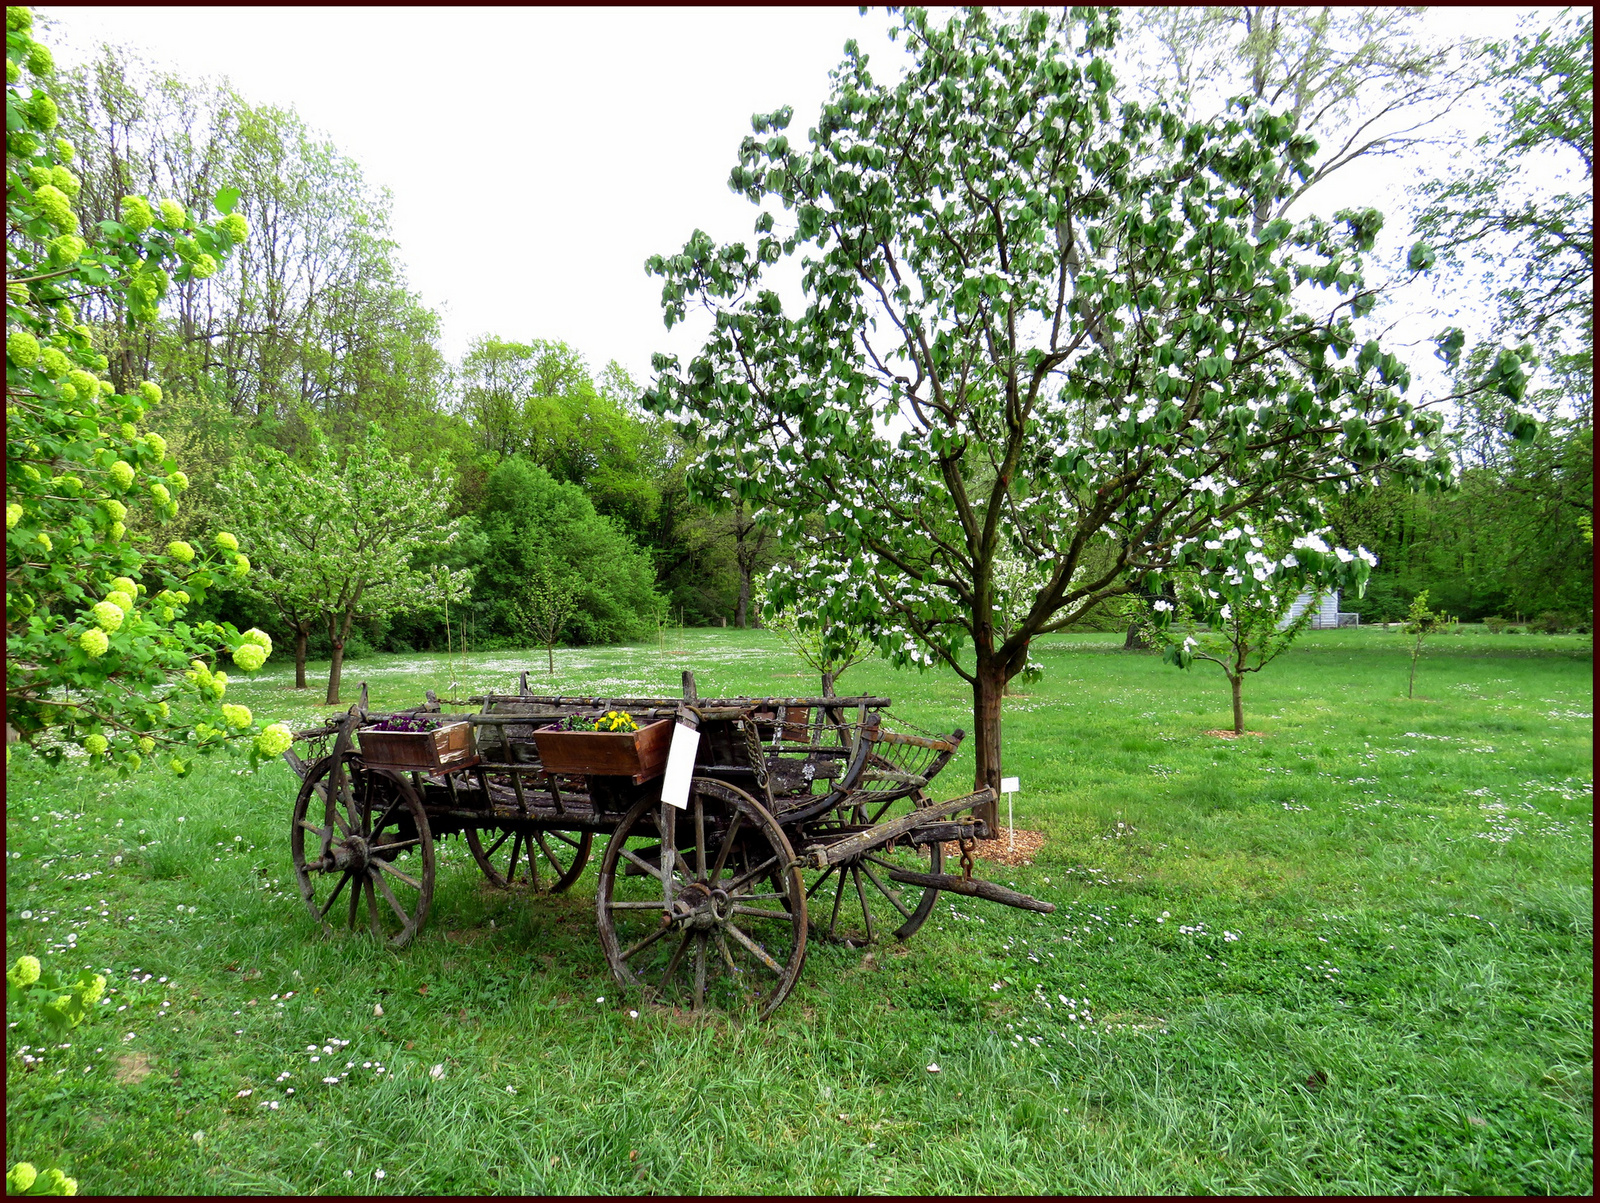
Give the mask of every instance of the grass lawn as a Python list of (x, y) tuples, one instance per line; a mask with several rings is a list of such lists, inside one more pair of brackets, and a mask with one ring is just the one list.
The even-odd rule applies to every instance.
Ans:
[[(1408, 700), (1403, 636), (1368, 629), (1313, 633), (1246, 687), (1247, 738), (1225, 741), (1204, 732), (1231, 724), (1225, 678), (1118, 651), (1120, 636), (1052, 637), (1034, 645), (1046, 677), (1005, 704), (1007, 771), (1021, 776), (1016, 823), (1048, 837), (1032, 864), (985, 874), (1058, 904), (1050, 917), (947, 896), (910, 943), (866, 949), (814, 943), (799, 987), (770, 1022), (642, 1009), (615, 997), (594, 926), (594, 868), (564, 897), (492, 892), (457, 838), (445, 842), (430, 923), (413, 947), (395, 954), (358, 935), (321, 940), (294, 888), (287, 838), (296, 781), (281, 763), (247, 775), (240, 760), (208, 759), (185, 781), (148, 771), (129, 781), (13, 755), (8, 771), (6, 955), (105, 972), (115, 993), (62, 1046), (12, 1012), (7, 1037), (7, 1159), (61, 1167), (88, 1193), (947, 1193), (1587, 1193), (1592, 1187), (1592, 642), (1574, 637), (1436, 635)], [(586, 693), (676, 692), (682, 667), (695, 668), (701, 694), (811, 692), (816, 683), (766, 632), (669, 633), (667, 645), (557, 652), (557, 688)], [(376, 657), (347, 665), (347, 703), (367, 679), (375, 708), (514, 685), (517, 671), (544, 663), (532, 651), (460, 657), (454, 691), (444, 656)], [(844, 686), (891, 695), (896, 713), (927, 729), (970, 726), (970, 698), (960, 680), (865, 665)], [(262, 720), (314, 718), (281, 651), (256, 679), (229, 686)], [(940, 798), (971, 788), (967, 750), (934, 783)]]

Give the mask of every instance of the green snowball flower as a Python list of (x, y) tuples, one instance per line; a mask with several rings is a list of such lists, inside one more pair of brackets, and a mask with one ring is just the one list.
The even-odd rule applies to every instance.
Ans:
[(33, 17), (31, 9), (23, 6), (7, 6), (7, 31), (20, 33), (31, 29)]
[(98, 382), (94, 375), (78, 367), (69, 372), (69, 380), (82, 396), (92, 396), (97, 390)]
[(39, 366), (53, 378), (59, 378), (66, 375), (72, 368), (71, 363), (63, 352), (55, 347), (46, 347), (40, 352), (39, 361)]
[(25, 478), (31, 482), (37, 483), (41, 478), (37, 468), (30, 464), (23, 465), (23, 474)]
[(217, 698), (220, 698), (225, 692), (228, 682), (228, 677), (226, 673), (218, 671), (212, 674), (211, 679), (211, 685), (215, 689)]
[(167, 444), (163, 437), (155, 433), (146, 434), (144, 441), (158, 460), (165, 460), (167, 451)]
[(52, 74), (54, 70), (53, 56), (46, 46), (36, 42), (29, 49), (26, 62), (30, 72), (37, 76), (46, 76)]
[(267, 633), (258, 628), (252, 628), (241, 635), (241, 639), (247, 644), (254, 644), (260, 646), (270, 655), (273, 646), (271, 638)]
[(100, 503), (114, 523), (120, 523), (125, 519), (127, 512), (126, 506), (121, 502), (115, 499), (103, 499)]
[(158, 202), (157, 209), (161, 223), (171, 228), (186, 228), (189, 223), (188, 215), (183, 205), (173, 199), (165, 199)]
[(42, 545), (47, 553), (53, 551), (53, 544), (48, 534), (41, 532), (36, 537), (37, 542)]
[(36, 94), (27, 110), (32, 118), (33, 124), (39, 128), (47, 131), (55, 128), (59, 120), (59, 110), (54, 100), (47, 95)]
[(83, 481), (78, 477), (70, 474), (55, 478), (53, 486), (69, 496), (74, 497), (79, 495), (83, 488)]
[(81, 997), (86, 1005), (93, 1005), (105, 994), (106, 980), (102, 975), (96, 974), (88, 985), (82, 989)]
[(155, 708), (163, 720), (170, 719), (170, 705), (163, 701), (157, 703)]
[(51, 181), (70, 198), (75, 200), (81, 189), (81, 181), (72, 171), (64, 166), (58, 165), (51, 169)]
[(126, 490), (132, 485), (135, 476), (134, 469), (125, 462), (118, 460), (108, 470), (108, 474), (113, 482), (119, 489)]
[(188, 593), (183, 590), (177, 590), (174, 595), (180, 604), (188, 605), (191, 599)]
[(112, 523), (108, 532), (113, 541), (117, 541), (121, 539), (126, 529), (124, 523), (120, 520)]
[(233, 652), (233, 662), (247, 672), (253, 672), (259, 670), (267, 658), (266, 650), (255, 644), (244, 644)]
[(114, 589), (106, 595), (104, 600), (122, 610), (125, 614), (133, 609), (134, 601), (131, 593), (118, 589)]
[(193, 260), (200, 253), (198, 245), (193, 238), (186, 236), (179, 236), (174, 241), (174, 249), (182, 261), (188, 262)]
[(258, 752), (264, 757), (280, 757), (294, 742), (293, 736), (287, 725), (280, 723), (275, 723), (266, 727), (257, 737), (255, 742)]
[(8, 503), (6, 510), (6, 528), (9, 530), (15, 527), (24, 512), (21, 503)]
[(118, 432), (124, 440), (131, 441), (137, 438), (137, 429), (132, 423), (124, 422), (118, 426)]
[(72, 383), (63, 383), (58, 386), (58, 394), (61, 401), (65, 404), (71, 405), (78, 398), (78, 390)]
[(181, 492), (188, 488), (189, 482), (186, 474), (180, 470), (176, 470), (168, 474), (167, 480), (174, 490)]
[(124, 621), (124, 609), (109, 601), (102, 601), (91, 607), (90, 612), (98, 626), (108, 633), (117, 631)]
[(145, 198), (138, 196), (124, 196), (120, 202), (120, 210), (123, 225), (136, 235), (141, 234), (149, 229), (154, 219), (150, 204)]
[[(114, 392), (114, 387), (110, 380), (102, 379), (98, 381), (96, 386), (98, 394), (103, 397), (110, 397)], [(100, 370), (105, 370), (105, 366), (101, 366)], [(103, 361), (103, 357), (98, 357)]]
[(147, 755), (151, 753), (155, 748), (156, 744), (153, 738), (146, 736), (139, 739), (137, 745), (141, 752)]
[(195, 551), (189, 543), (180, 540), (169, 543), (167, 549), (168, 554), (183, 563), (191, 562), (195, 557)]
[(91, 628), (80, 635), (78, 642), (80, 648), (92, 658), (97, 658), (105, 653), (109, 646), (109, 640), (105, 632), (97, 628)]
[(140, 383), (137, 390), (139, 395), (147, 404), (152, 406), (159, 405), (162, 399), (162, 391), (158, 385), (148, 380)]
[(85, 241), (76, 234), (64, 234), (47, 242), (47, 248), (51, 262), (58, 267), (75, 263), (82, 257), (88, 247)]
[[(34, 1185), (37, 1178), (37, 1171), (31, 1163), (21, 1162), (8, 1171), (6, 1179), (8, 1194), (22, 1194), (28, 1192)], [(36, 958), (25, 958), (37, 962)]]
[(150, 493), (160, 504), (164, 506), (170, 503), (170, 494), (164, 483), (158, 481), (150, 484), (149, 489)]
[(231, 573), (234, 577), (242, 578), (248, 576), (252, 569), (252, 564), (247, 555), (240, 553), (235, 558), (232, 566)]
[(52, 183), (43, 185), (35, 190), (34, 198), (42, 217), (58, 230), (69, 233), (78, 233), (79, 223), (66, 194)]
[(104, 736), (97, 732), (86, 737), (83, 742), (83, 747), (92, 756), (100, 756), (108, 749), (108, 742)]
[(9, 334), (7, 340), (7, 357), (20, 368), (31, 368), (39, 361), (41, 352), (38, 341), (32, 334), (22, 330), (18, 330)]
[(202, 280), (210, 278), (216, 273), (218, 266), (216, 259), (211, 254), (203, 253), (196, 257), (191, 266), (191, 278)]
[(20, 79), (20, 68), (13, 60), (7, 57), (6, 62), (6, 79), (8, 84), (16, 84)]
[(253, 721), (253, 717), (248, 707), (242, 705), (224, 704), (221, 708), (226, 724), (231, 727), (243, 729), (249, 727)]
[(137, 594), (138, 588), (135, 582), (130, 578), (123, 576), (113, 578), (110, 584), (111, 588), (133, 596)]
[(28, 165), (26, 169), (29, 179), (36, 187), (45, 184), (53, 183), (50, 166), (42, 163)]
[(29, 955), (23, 955), (17, 960), (7, 976), (18, 986), (28, 986), (39, 980), (41, 972), (41, 964), (37, 957)]
[(58, 136), (54, 141), (54, 148), (58, 157), (64, 162), (70, 162), (74, 160), (76, 154), (74, 145), (66, 139)]
[(225, 216), (216, 223), (218, 228), (225, 233), (236, 244), (244, 243), (248, 238), (249, 228), (247, 220), (241, 214), (233, 213)]
[(42, 1194), (75, 1195), (77, 1191), (77, 1180), (67, 1177), (59, 1168), (53, 1168), (41, 1174), (34, 1193)]
[(221, 550), (229, 552), (235, 552), (239, 549), (236, 537), (229, 532), (218, 532), (214, 538), (215, 545)]

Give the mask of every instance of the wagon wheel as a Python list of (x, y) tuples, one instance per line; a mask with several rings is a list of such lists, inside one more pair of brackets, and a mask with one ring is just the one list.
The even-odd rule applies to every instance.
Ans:
[[(412, 785), (397, 775), (368, 769), (354, 750), (317, 761), (308, 773), (297, 796), (291, 832), (292, 857), (300, 892), (315, 920), (327, 934), (341, 918), (350, 931), (364, 925), (393, 948), (405, 947), (422, 927), (430, 908), (435, 876), (434, 846), (423, 804)], [(330, 788), (335, 796), (330, 827), (326, 802)]]
[[(803, 884), (787, 837), (765, 808), (738, 787), (698, 777), (692, 781), (687, 809), (680, 811), (646, 799), (630, 809), (608, 843), (600, 866), (597, 905), (601, 941), (616, 980), (625, 988), (642, 987), (647, 996), (667, 1004), (692, 1007), (754, 1005), (761, 1019), (772, 1014), (794, 986), (805, 960), (807, 932)], [(681, 844), (666, 872), (661, 862), (674, 845)], [(642, 872), (633, 876), (623, 871), (629, 864)]]
[(535, 890), (541, 889), (541, 874), (545, 881), (544, 888), (551, 894), (563, 892), (579, 879), (590, 856), (593, 838), (590, 832), (575, 833), (486, 828), (467, 828), (465, 833), (468, 847), (475, 861), (493, 886), (502, 889), (531, 884)]
[[(889, 932), (894, 940), (906, 941), (923, 925), (937, 903), (938, 889), (899, 883), (888, 878), (892, 868), (939, 875), (943, 869), (942, 844), (913, 845), (903, 840), (821, 870), (808, 872), (806, 895), (811, 901), (813, 932), (822, 939), (870, 944)], [(870, 798), (834, 813), (855, 824), (885, 823), (910, 811), (916, 803), (909, 797), (874, 803)]]

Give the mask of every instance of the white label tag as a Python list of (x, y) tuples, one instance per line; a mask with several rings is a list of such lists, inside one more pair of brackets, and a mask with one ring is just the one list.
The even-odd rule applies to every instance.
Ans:
[(1002, 794), (1019, 792), (1020, 777), (1003, 777), (1001, 781), (1001, 790)]
[(680, 723), (675, 724), (662, 789), (662, 800), (677, 808), (686, 809), (700, 733), (695, 729)]

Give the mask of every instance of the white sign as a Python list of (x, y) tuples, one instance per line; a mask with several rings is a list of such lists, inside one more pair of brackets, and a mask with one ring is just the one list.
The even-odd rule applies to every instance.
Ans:
[(1019, 792), (1020, 777), (1004, 777), (1001, 781), (1001, 793), (1014, 793)]
[(679, 723), (674, 728), (662, 789), (663, 800), (680, 809), (686, 809), (688, 796), (700, 734), (695, 728)]

